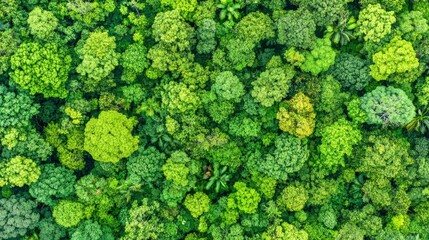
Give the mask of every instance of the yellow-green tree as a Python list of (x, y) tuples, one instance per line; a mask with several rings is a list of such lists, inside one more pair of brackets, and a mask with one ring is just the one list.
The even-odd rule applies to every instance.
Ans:
[(86, 125), (84, 132), (85, 138), (84, 147), (85, 151), (89, 152), (93, 158), (98, 161), (115, 163), (122, 159), (130, 156), (133, 152), (137, 150), (139, 141), (137, 136), (133, 136), (131, 133), (136, 122), (132, 119), (127, 118), (125, 115), (115, 111), (102, 111), (97, 118), (91, 118)]
[(310, 98), (301, 92), (300, 92), (290, 99), (290, 100), (285, 102), (284, 106), (280, 106), (279, 110), (276, 116), (279, 121), (279, 126), (281, 130), (289, 133), (298, 137), (299, 138), (303, 138), (311, 135), (314, 131), (316, 114), (314, 112), (313, 106), (310, 101)]

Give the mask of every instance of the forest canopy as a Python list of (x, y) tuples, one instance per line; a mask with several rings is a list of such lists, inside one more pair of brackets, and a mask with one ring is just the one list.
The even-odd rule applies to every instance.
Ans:
[(406, 240), (429, 239), (429, 0), (26, 0), (0, 0), (0, 240), (156, 240)]

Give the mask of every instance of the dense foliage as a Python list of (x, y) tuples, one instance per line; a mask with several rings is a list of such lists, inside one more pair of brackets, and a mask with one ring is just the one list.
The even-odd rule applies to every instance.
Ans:
[(314, 240), (406, 240), (429, 239), (429, 0), (43, 0), (0, 0), (0, 239), (45, 240), (150, 240)]

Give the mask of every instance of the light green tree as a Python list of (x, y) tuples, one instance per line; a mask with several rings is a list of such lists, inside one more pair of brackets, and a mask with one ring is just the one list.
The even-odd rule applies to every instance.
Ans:
[(29, 91), (31, 94), (42, 93), (46, 98), (50, 97), (65, 98), (69, 92), (66, 89), (66, 83), (72, 59), (68, 54), (65, 47), (58, 46), (57, 44), (49, 43), (42, 45), (38, 43), (30, 42), (30, 43), (22, 43), (15, 53), (11, 58), (11, 67), (13, 71), (10, 74), (11, 78), (22, 88)]
[(359, 27), (359, 32), (364, 35), (365, 41), (369, 41), (378, 42), (386, 35), (390, 33), (392, 28), (391, 29), (392, 24), (396, 22), (396, 19), (393, 11), (387, 11), (379, 4), (369, 4), (367, 7), (360, 11), (359, 16), (357, 23)]
[[(386, 80), (394, 74), (403, 74), (411, 71), (419, 67), (419, 62), (416, 56), (416, 53), (411, 43), (405, 40), (401, 39), (401, 37), (395, 37), (380, 51), (374, 54), (372, 58), (374, 63), (370, 67), (370, 73), (373, 78), (379, 81), (382, 80)], [(415, 80), (412, 78), (405, 78), (396, 80), (400, 82), (405, 82)]]
[(77, 49), (77, 53), (82, 61), (76, 68), (76, 71), (84, 78), (85, 90), (88, 92), (96, 91), (103, 79), (105, 79), (115, 68), (118, 65), (120, 54), (115, 52), (116, 46), (115, 37), (109, 36), (107, 30), (102, 32), (92, 32), (87, 39), (86, 39), (82, 48)]
[(137, 136), (133, 136), (132, 133), (133, 128), (136, 123), (134, 119), (128, 118), (124, 115), (115, 111), (102, 111), (97, 118), (91, 118), (86, 125), (84, 132), (85, 138), (84, 147), (85, 151), (89, 152), (93, 158), (93, 159), (98, 161), (116, 163), (123, 158), (129, 157), (133, 152), (137, 150), (139, 141)]
[(200, 216), (204, 213), (209, 211), (211, 199), (204, 193), (202, 192), (197, 192), (194, 194), (188, 194), (185, 199), (184, 204), (187, 209), (191, 212), (191, 214), (194, 218), (198, 218)]

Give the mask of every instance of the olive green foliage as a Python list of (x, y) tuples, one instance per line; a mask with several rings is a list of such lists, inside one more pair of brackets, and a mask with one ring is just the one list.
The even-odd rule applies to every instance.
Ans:
[(141, 239), (158, 239), (161, 233), (164, 232), (164, 224), (160, 222), (157, 214), (159, 210), (160, 206), (158, 202), (149, 202), (149, 200), (144, 198), (140, 206), (137, 202), (133, 202), (132, 207), (129, 212), (129, 216), (126, 221), (125, 230), (125, 235), (123, 238), (124, 240)]
[(66, 88), (66, 83), (72, 59), (65, 48), (54, 43), (39, 44), (34, 42), (21, 44), (15, 53), (11, 58), (11, 67), (14, 71), (10, 73), (11, 78), (23, 89), (27, 90), (32, 94), (40, 93), (45, 97), (51, 97), (64, 98), (67, 96), (68, 92)]
[(428, 20), (424, 17), (422, 12), (418, 11), (411, 11), (409, 12), (405, 12), (401, 15), (399, 20), (400, 24), (399, 29), (403, 35), (402, 36), (405, 40), (413, 42), (417, 41), (422, 39), (429, 29), (429, 26), (427, 22)]
[(20, 156), (16, 156), (10, 160), (4, 165), (1, 173), (0, 174), (0, 186), (8, 183), (13, 186), (22, 187), (25, 185), (29, 185), (37, 181), (40, 175), (40, 168), (35, 162), (30, 159)]
[(285, 107), (280, 107), (276, 117), (279, 121), (279, 128), (284, 131), (294, 135), (300, 138), (308, 137), (313, 133), (315, 125), (315, 115), (314, 110), (309, 98), (301, 92), (299, 92), (291, 99), (287, 102)]
[(403, 90), (396, 88), (390, 86), (388, 87), (379, 86), (371, 92), (367, 93), (360, 99), (362, 108), (368, 116), (368, 124), (377, 124), (385, 126), (402, 126), (410, 122), (414, 118), (415, 114), (415, 108), (413, 104)]
[(307, 160), (309, 156), (309, 150), (307, 145), (307, 141), (300, 139), (288, 134), (282, 133), (275, 141), (275, 147), (273, 152), (269, 154), (266, 154), (263, 160), (259, 160), (259, 167), (260, 171), (273, 178), (279, 180), (286, 180), (289, 174), (299, 171)]
[(295, 187), (295, 186), (290, 185), (283, 189), (276, 201), (279, 207), (288, 211), (299, 211), (303, 209), (308, 198), (308, 194), (304, 188), (300, 186)]
[(240, 99), (245, 93), (243, 84), (240, 81), (233, 73), (229, 71), (224, 71), (226, 72), (221, 72), (215, 79), (215, 81), (210, 89), (215, 92), (218, 97), (224, 100), (229, 101), (239, 101)]
[(41, 39), (45, 39), (51, 36), (58, 25), (58, 20), (52, 12), (43, 10), (39, 7), (35, 7), (29, 14), (27, 21), (29, 25), (30, 31), (34, 36)]
[(256, 80), (252, 82), (253, 88), (251, 92), (252, 97), (263, 106), (268, 107), (272, 106), (276, 102), (278, 102), (283, 99), (287, 95), (290, 85), (291, 80), (294, 76), (295, 72), (291, 66), (286, 65), (285, 67), (272, 68), (268, 69), (260, 74), (260, 75)]
[(395, 23), (396, 19), (393, 11), (387, 11), (379, 4), (374, 5), (370, 4), (359, 13), (359, 18), (357, 23), (359, 27), (359, 32), (364, 35), (365, 41), (371, 41), (378, 42), (385, 36), (390, 33), (392, 29), (391, 25)]
[(307, 240), (308, 238), (308, 233), (304, 230), (300, 230), (296, 227), (293, 225), (286, 222), (279, 222), (268, 227), (267, 231), (262, 233), (262, 239), (265, 240), (278, 240), (276, 239), (285, 240)]
[(116, 111), (104, 111), (99, 114), (98, 118), (91, 118), (86, 125), (84, 135), (85, 133), (85, 142), (84, 147), (85, 151), (89, 152), (94, 159), (98, 161), (116, 163), (123, 158), (128, 157), (138, 148), (138, 138), (133, 136), (131, 132), (135, 124), (135, 121)]
[(81, 63), (76, 67), (76, 71), (84, 78), (85, 89), (89, 92), (96, 91), (103, 79), (107, 77), (111, 72), (118, 64), (118, 60), (120, 55), (115, 51), (116, 45), (115, 41), (115, 37), (109, 36), (108, 32), (102, 31), (104, 32), (92, 32), (89, 36), (85, 41), (82, 48), (77, 50)]
[(309, 11), (303, 10), (298, 10), (296, 11), (288, 11), (276, 21), (276, 26), (278, 33), (278, 43), (287, 46), (288, 48), (292, 47), (305, 49), (309, 49), (314, 46), (316, 41), (316, 37), (315, 33), (316, 27), (313, 16)]
[(40, 217), (36, 210), (37, 204), (30, 200), (17, 196), (13, 196), (9, 198), (0, 198), (0, 239), (11, 239), (21, 237), (25, 235), (27, 231), (33, 229), (38, 221)]
[(273, 27), (273, 22), (270, 17), (263, 13), (259, 12), (252, 12), (245, 16), (239, 21), (235, 27), (235, 30), (239, 37), (249, 42), (254, 44), (258, 43), (262, 40), (273, 38), (275, 34)]
[[(379, 52), (373, 55), (372, 59), (374, 63), (370, 67), (371, 70), (370, 73), (373, 78), (379, 81), (382, 80), (386, 80), (393, 74), (402, 74), (411, 71), (419, 66), (419, 62), (416, 56), (416, 52), (415, 52), (411, 43), (398, 37), (395, 37)], [(403, 78), (398, 81), (401, 82), (406, 82), (414, 79), (410, 78)]]
[(161, 94), (162, 98), (162, 103), (166, 108), (170, 114), (177, 114), (181, 113), (194, 111), (198, 108), (200, 104), (200, 100), (198, 95), (193, 91), (185, 84), (182, 82), (178, 83), (174, 81), (172, 81), (165, 85), (164, 86), (164, 90)]
[(322, 137), (322, 141), (319, 148), (321, 154), (320, 159), (320, 163), (323, 167), (331, 170), (336, 171), (338, 166), (345, 166), (344, 156), (351, 156), (354, 145), (358, 144), (362, 137), (360, 131), (354, 127), (353, 123), (343, 119), (341, 119), (330, 125), (324, 128), (321, 132)]
[(328, 70), (330, 66), (334, 64), (336, 55), (336, 52), (332, 49), (330, 40), (327, 38), (322, 39), (317, 39), (314, 48), (310, 51), (304, 53), (305, 60), (300, 67), (303, 71), (308, 72), (314, 75), (318, 75), (319, 73), (324, 72)]
[(361, 172), (365, 172), (368, 177), (376, 180), (382, 177), (391, 179), (405, 173), (405, 167), (413, 162), (412, 158), (408, 155), (409, 143), (405, 138), (396, 137), (391, 135), (378, 135), (372, 134), (365, 140), (366, 146), (361, 150), (364, 150), (363, 157), (360, 158), (361, 163), (357, 170)]

